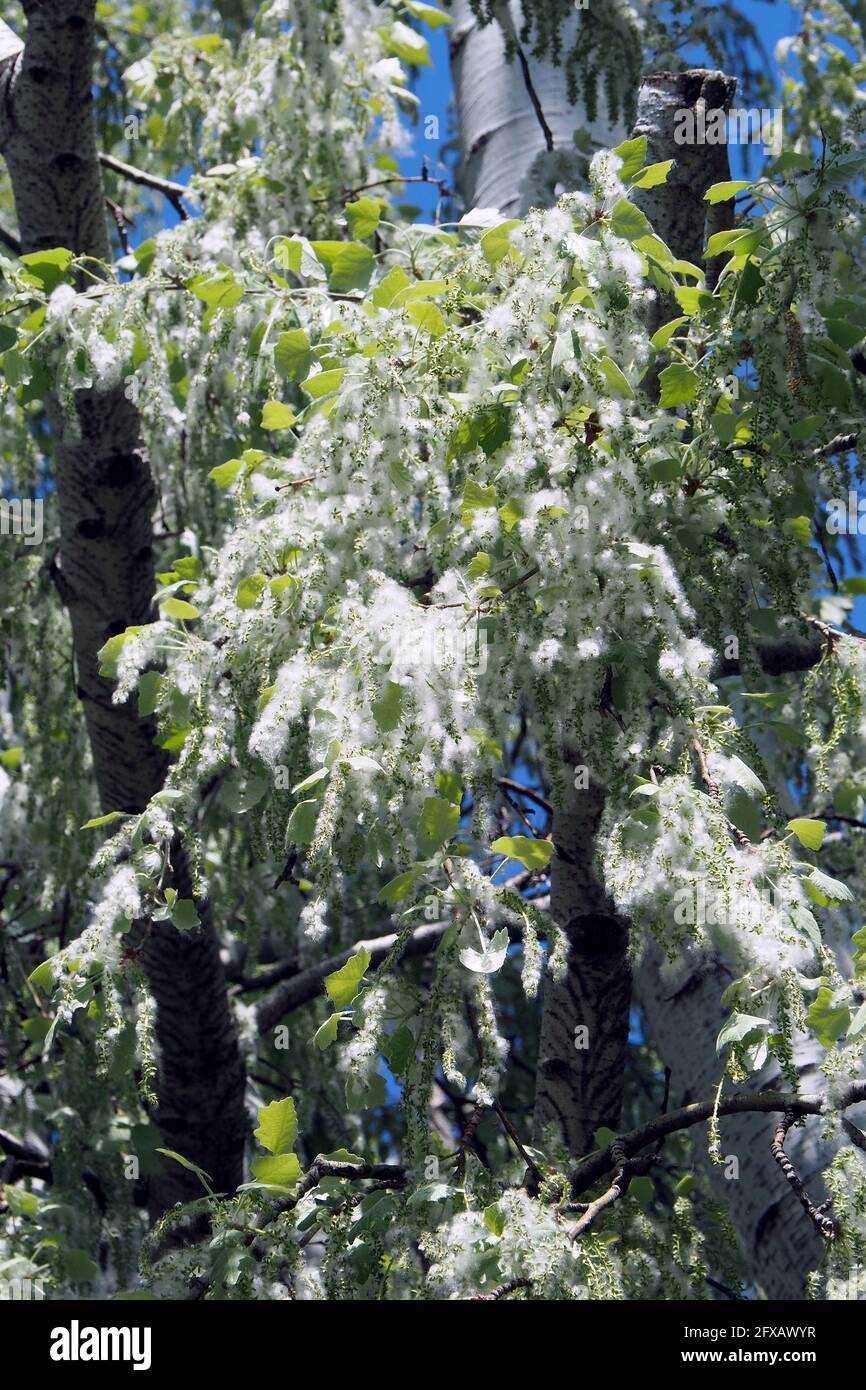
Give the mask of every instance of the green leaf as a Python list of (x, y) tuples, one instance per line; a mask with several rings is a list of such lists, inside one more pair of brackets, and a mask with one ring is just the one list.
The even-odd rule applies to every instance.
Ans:
[(621, 200), (612, 211), (611, 218), (611, 227), (614, 234), (629, 241), (633, 241), (643, 236), (652, 235), (652, 227), (644, 214), (633, 204), (627, 200)]
[(113, 811), (87, 821), (79, 828), (82, 830), (94, 828), (99, 828), (114, 823), (119, 820), (128, 819), (131, 813), (124, 813), (117, 811)]
[(806, 1016), (807, 1022), (818, 1042), (829, 1051), (835, 1043), (848, 1029), (850, 1022), (850, 1012), (847, 1006), (833, 1004), (833, 992), (828, 986), (822, 986), (818, 991), (817, 995)]
[(467, 569), (467, 575), (470, 580), (475, 580), (486, 576), (490, 571), (492, 560), (490, 555), (484, 552), (478, 552), (471, 561)]
[(208, 273), (197, 276), (187, 282), (187, 288), (206, 305), (208, 311), (205, 317), (205, 325), (209, 322), (210, 316), (218, 310), (232, 308), (243, 298), (244, 292), (243, 287), (238, 285), (231, 270), (224, 270), (220, 273)]
[(2, 1190), (3, 1198), (11, 1214), (17, 1218), (33, 1219), (39, 1214), (39, 1200), (36, 1194), (27, 1191), (13, 1184), (4, 1184)]
[(505, 532), (510, 532), (522, 518), (524, 514), (524, 506), (522, 498), (511, 498), (497, 510)]
[(425, 301), (419, 301), (410, 304), (407, 309), (407, 318), (435, 338), (445, 333), (446, 323), (440, 310), (435, 304)]
[(337, 391), (345, 375), (346, 368), (326, 370), (307, 378), (303, 383), (302, 389), (314, 399), (318, 399)]
[(320, 804), (317, 800), (309, 799), (300, 802), (295, 806), (289, 819), (286, 834), (287, 843), (299, 845), (308, 845), (313, 843)]
[(846, 350), (855, 346), (864, 336), (861, 327), (845, 320), (834, 318), (826, 318), (826, 325), (827, 333), (831, 340)]
[(117, 674), (117, 663), (126, 642), (143, 630), (141, 626), (130, 627), (108, 639), (98, 653), (99, 663), (99, 675), (114, 679)]
[(811, 899), (821, 906), (834, 905), (854, 901), (853, 894), (845, 883), (830, 876), (814, 866), (808, 877), (802, 881)]
[(859, 1007), (850, 1024), (847, 1031), (847, 1036), (856, 1036), (866, 1028), (866, 999)]
[(491, 851), (505, 855), (508, 858), (517, 860), (529, 869), (543, 869), (550, 863), (553, 847), (550, 841), (519, 836), (500, 837), (491, 844)]
[(371, 707), (374, 718), (379, 729), (383, 732), (391, 732), (398, 726), (401, 715), (404, 693), (402, 686), (392, 681), (388, 681), (383, 692)]
[(740, 192), (753, 187), (752, 181), (738, 181), (734, 180), (720, 182), (711, 186), (704, 195), (704, 200), (712, 204), (730, 200)]
[(377, 1073), (367, 1079), (361, 1078), (350, 1072), (347, 1078), (345, 1089), (347, 1108), (351, 1110), (360, 1110), (372, 1108), (383, 1105), (386, 1098), (386, 1088), (385, 1079), (381, 1074)]
[(648, 189), (665, 183), (668, 175), (675, 161), (671, 159), (646, 166), (638, 172), (631, 181), (633, 187)]
[(430, 299), (446, 291), (448, 287), (448, 282), (444, 280), (422, 280), (418, 281), (411, 281), (397, 293), (392, 306), (400, 309), (412, 301)]
[(451, 840), (459, 828), (460, 813), (458, 808), (453, 802), (437, 797), (427, 797), (424, 802), (416, 833), (420, 853), (426, 858), (432, 855), (444, 844)]
[(74, 260), (73, 252), (63, 248), (56, 248), (28, 253), (21, 256), (20, 260), (28, 269), (29, 274), (39, 281), (46, 294), (50, 294), (65, 278)]
[(481, 251), (488, 263), (495, 267), (512, 251), (510, 236), (511, 231), (521, 225), (519, 220), (512, 219), (505, 221), (483, 233), (480, 242)]
[(294, 1102), (291, 1097), (274, 1101), (258, 1110), (259, 1127), (254, 1131), (254, 1136), (261, 1146), (274, 1155), (288, 1154), (293, 1148), (298, 1132), (297, 1116)]
[(276, 401), (267, 401), (263, 407), (261, 423), (262, 427), (267, 430), (281, 430), (291, 428), (295, 423), (296, 417), (294, 412), (290, 406)]
[(463, 785), (461, 776), (455, 773), (438, 772), (435, 777), (436, 790), (446, 799), (459, 807), (462, 801)]
[(688, 322), (688, 316), (680, 316), (670, 321), (659, 329), (652, 337), (650, 341), (655, 348), (659, 350), (665, 349), (678, 328), (683, 324)]
[(787, 432), (792, 439), (799, 442), (810, 438), (824, 422), (826, 417), (822, 415), (808, 415), (802, 419), (786, 425)]
[(706, 312), (715, 306), (717, 302), (712, 294), (707, 291), (692, 287), (678, 287), (674, 292), (676, 301), (688, 316), (692, 316)]
[(197, 929), (201, 924), (194, 900), (183, 898), (177, 898), (171, 910), (171, 922), (179, 931), (189, 931)]
[(319, 1026), (312, 1040), (319, 1050), (324, 1051), (337, 1040), (340, 1017), (339, 1012), (334, 1012)]
[(620, 369), (610, 357), (605, 356), (600, 359), (598, 364), (612, 393), (631, 399), (635, 399), (635, 394), (628, 380)]
[(247, 610), (255, 607), (267, 585), (267, 577), (260, 573), (245, 577), (238, 586), (236, 593), (236, 601), (240, 609)]
[[(221, 801), (236, 814), (244, 814), (258, 804), (267, 791), (267, 779), (263, 776), (254, 774), (246, 775), (240, 773), (227, 780), (222, 792)], [(294, 795), (300, 788), (292, 788)]]
[(648, 1208), (652, 1203), (655, 1192), (655, 1187), (652, 1179), (644, 1174), (631, 1179), (627, 1191), (628, 1196), (634, 1198), (642, 1208)]
[(240, 473), (245, 470), (246, 465), (242, 459), (231, 459), (209, 470), (208, 476), (222, 490), (228, 489), (237, 479)]
[(194, 620), (200, 617), (200, 611), (190, 603), (172, 596), (167, 599), (161, 606), (161, 616), (179, 620)]
[(467, 525), (471, 520), (472, 515), (475, 511), (495, 507), (497, 503), (497, 496), (495, 487), (482, 485), (472, 480), (467, 480), (464, 485), (460, 508), (462, 518)]
[(186, 1169), (196, 1174), (208, 1193), (212, 1192), (211, 1184), (212, 1180), (210, 1174), (174, 1150), (157, 1146), (155, 1151), (176, 1162)]
[(682, 465), (679, 459), (671, 457), (654, 460), (648, 464), (648, 472), (651, 478), (656, 481), (673, 481), (679, 479), (682, 469)]
[(736, 755), (729, 755), (728, 764), (731, 780), (749, 794), (761, 798), (767, 795), (766, 789), (761, 781), (751, 768)]
[(359, 242), (316, 241), (311, 243), (314, 253), (328, 271), (328, 286), (332, 291), (343, 293), (366, 288), (375, 267), (374, 253), (369, 247)]
[(451, 23), (451, 16), (440, 9), (428, 3), (422, 3), (422, 0), (405, 0), (405, 7), (413, 17), (423, 22), (433, 29)]
[(376, 230), (380, 222), (382, 210), (382, 202), (367, 197), (363, 197), (346, 205), (345, 211), (348, 218), (353, 239), (362, 240), (372, 235)]
[(431, 61), (427, 41), (409, 26), (398, 20), (387, 27), (380, 28), (376, 31), (382, 39), (388, 52), (410, 66), (431, 66)]
[(260, 1183), (270, 1186), (290, 1188), (296, 1184), (301, 1176), (301, 1167), (297, 1156), (294, 1152), (275, 1155), (261, 1155), (254, 1158), (251, 1164), (251, 1172)]
[(726, 250), (730, 250), (736, 254), (740, 254), (735, 251), (737, 244), (747, 239), (751, 242), (751, 235), (747, 229), (740, 227), (721, 231), (711, 236), (708, 240), (705, 255), (711, 258), (716, 257)]
[(483, 1213), (484, 1223), (491, 1232), (498, 1237), (501, 1237), (506, 1225), (506, 1218), (505, 1214), (501, 1209), (498, 1203), (492, 1203), (485, 1208)]
[(770, 1030), (770, 1023), (768, 1019), (743, 1013), (734, 1012), (722, 1028), (718, 1036), (715, 1050), (720, 1051), (727, 1045), (743, 1042), (764, 1031)]
[(312, 360), (311, 346), (306, 332), (300, 328), (281, 333), (275, 346), (274, 357), (276, 369), (289, 380), (301, 381), (307, 376)]
[(98, 1272), (98, 1266), (84, 1250), (74, 1247), (65, 1247), (62, 1251), (62, 1258), (66, 1276), (69, 1281), (74, 1284), (95, 1282)]
[(659, 378), (661, 387), (660, 403), (662, 407), (672, 407), (692, 402), (697, 394), (698, 380), (697, 374), (684, 363), (673, 363), (662, 371)]
[(327, 778), (330, 774), (330, 769), (326, 767), (322, 767), (315, 771), (291, 788), (291, 794), (296, 795), (311, 788)]
[(401, 267), (394, 266), (372, 292), (371, 297), (372, 302), (376, 307), (383, 308), (391, 307), (399, 294), (404, 290), (411, 286), (411, 281)]
[(761, 817), (759, 808), (755, 801), (742, 788), (737, 788), (733, 794), (728, 809), (728, 816), (735, 826), (739, 829), (754, 843), (759, 843), (761, 830)]
[(340, 969), (325, 977), (325, 989), (336, 1011), (346, 1009), (358, 993), (360, 983), (371, 961), (370, 951), (362, 945), (355, 954), (348, 959)]
[(622, 183), (629, 184), (637, 173), (645, 168), (645, 163), (648, 145), (648, 137), (644, 135), (627, 140), (614, 148), (613, 153), (619, 156), (623, 162), (618, 174)]
[(417, 872), (412, 869), (396, 876), (384, 885), (377, 897), (377, 901), (392, 909), (411, 892), (417, 879)]
[(28, 978), (29, 982), (44, 993), (52, 993), (55, 986), (55, 969), (53, 960), (49, 959), (41, 964), (32, 971)]
[(787, 823), (786, 829), (793, 832), (801, 845), (808, 849), (819, 850), (822, 844), (826, 827), (823, 821), (799, 817), (791, 820)]
[(399, 1077), (405, 1072), (416, 1051), (416, 1043), (414, 1035), (408, 1027), (401, 1025), (383, 1043), (383, 1053), (394, 1076)]
[(147, 671), (142, 674), (139, 680), (138, 697), (138, 712), (140, 717), (147, 717), (154, 713), (157, 707), (160, 692), (164, 678), (159, 672)]

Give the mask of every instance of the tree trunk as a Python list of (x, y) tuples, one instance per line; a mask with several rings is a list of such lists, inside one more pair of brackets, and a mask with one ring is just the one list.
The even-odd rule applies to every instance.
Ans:
[[(793, 1193), (784, 1182), (769, 1152), (773, 1126), (763, 1117), (751, 1114), (726, 1118), (721, 1124), (722, 1156), (735, 1158), (737, 1163), (711, 1164), (705, 1143), (696, 1145), (720, 1198), (726, 1202), (754, 1277), (768, 1297), (789, 1300), (804, 1297), (804, 1276), (820, 1254), (821, 1242)], [(708, 208), (702, 197), (708, 186), (730, 177), (726, 145), (678, 144), (674, 141), (675, 112), (687, 108), (728, 109), (736, 83), (721, 73), (699, 69), (680, 74), (654, 73), (642, 82), (635, 133), (648, 136), (647, 162), (676, 159), (666, 184), (636, 193), (635, 199), (675, 255), (702, 265)], [(725, 1015), (719, 1000), (730, 978), (719, 963), (702, 958), (686, 965), (675, 988), (661, 981), (659, 952), (649, 950), (638, 973), (639, 996), (650, 1035), (663, 1061), (671, 1067), (673, 1091), (678, 1104), (709, 1096), (718, 1084), (723, 1067), (714, 1044)], [(822, 1168), (829, 1150), (819, 1139), (820, 1126), (810, 1125), (791, 1132), (786, 1148), (804, 1180)], [(795, 1064), (804, 1090), (820, 1090), (820, 1046), (804, 1042), (795, 1052)], [(783, 1084), (775, 1066), (762, 1075), (760, 1089), (778, 1089)], [(658, 322), (671, 317), (662, 304)]]
[[(553, 1123), (573, 1153), (586, 1152), (597, 1124), (617, 1125), (621, 1096), (629, 995), (623, 954), (624, 926), (616, 917), (591, 869), (592, 839), (601, 811), (600, 794), (587, 791), (569, 794), (568, 805), (557, 809), (553, 838), (576, 862), (554, 858), (550, 909), (569, 937), (571, 947), (566, 980), (545, 990), (539, 1056), (535, 1124), (537, 1139)], [(463, 180), (467, 201), (516, 215), (525, 210), (525, 185), (531, 164), (549, 144), (519, 67), (503, 63), (504, 36), (495, 25), (480, 30), (466, 0), (455, 0), (451, 38), (452, 62), (463, 153)], [(681, 74), (654, 73), (642, 82), (635, 133), (648, 136), (647, 163), (673, 158), (676, 162), (665, 185), (635, 193), (635, 200), (676, 255), (701, 265), (707, 228), (706, 187), (729, 176), (726, 146), (678, 145), (673, 138), (673, 112), (702, 101), (708, 108), (729, 106), (735, 85), (725, 74), (695, 70)], [(770, 1156), (770, 1127), (760, 1115), (743, 1115), (722, 1121), (722, 1153), (737, 1156), (740, 1174), (735, 1193), (730, 1186), (735, 1165), (711, 1166), (712, 1180), (728, 1203), (747, 1258), (768, 1298), (802, 1298), (804, 1272), (814, 1263), (821, 1244)], [(637, 980), (646, 1023), (663, 1059), (671, 1065), (678, 1102), (713, 1094), (721, 1069), (714, 1045), (723, 1014), (719, 1001), (727, 980), (720, 966), (704, 961), (688, 970), (674, 995), (660, 984), (657, 955), (649, 952)], [(543, 64), (531, 64), (530, 79), (556, 145), (567, 146), (584, 115), (566, 102), (562, 71)], [(786, 1146), (804, 1179), (819, 1170), (827, 1155), (815, 1125), (792, 1131)], [(818, 1047), (797, 1051), (803, 1086), (817, 1088)], [(624, 132), (595, 126), (592, 133), (605, 145), (617, 144)], [(652, 310), (653, 329), (674, 315), (661, 297)], [(575, 1030), (584, 1024), (589, 1030), (586, 1051), (575, 1047)], [(761, 1080), (768, 1088), (779, 1080), (776, 1073)]]
[[(517, 0), (500, 6), (501, 22), (480, 26), (467, 0), (454, 0), (449, 34), (450, 54), (462, 153), (460, 183), (467, 206), (496, 207), (507, 217), (520, 216), (531, 206), (552, 204), (558, 183), (562, 192), (574, 186), (574, 171), (578, 163), (573, 138), (576, 130), (587, 129), (595, 147), (616, 143), (626, 134), (624, 126), (612, 130), (602, 97), (598, 119), (589, 122), (584, 106), (570, 103), (564, 69), (520, 51), (512, 63), (505, 62), (504, 24), (517, 34), (521, 26), (521, 7)], [(563, 47), (569, 46), (581, 19), (577, 14), (563, 23)], [(546, 158), (554, 150), (558, 158)]]
[[(119, 388), (76, 391), (71, 422), (55, 397), (45, 401), (52, 437), (61, 532), (58, 586), (71, 618), (79, 694), (83, 704), (102, 810), (141, 811), (162, 785), (167, 764), (165, 754), (154, 744), (152, 723), (139, 719), (135, 700), (112, 704), (112, 684), (99, 676), (97, 653), (111, 635), (152, 619), (155, 582), (151, 515), (156, 497), (137, 412)], [(60, 247), (107, 262), (111, 259), (92, 110), (91, 86), (95, 0), (24, 0), (28, 27), (24, 45), (5, 25), (0, 30), (0, 146), (10, 172), (23, 252)], [(206, 907), (201, 909), (202, 931), (186, 935), (165, 924), (153, 925), (146, 937), (145, 967), (156, 1002), (159, 1047), (158, 1120), (168, 1143), (211, 1173), (216, 1190), (232, 1190), (241, 1179), (245, 1130), (243, 1068), (229, 1008), (216, 936)], [(154, 1187), (152, 1205), (156, 1210), (201, 1193), (196, 1176), (172, 1162)], [(189, 872), (181, 846), (173, 846), (174, 885), (189, 896)]]
[[(593, 1135), (598, 1126), (619, 1127), (629, 1026), (631, 975), (627, 957), (628, 925), (617, 914), (597, 876), (593, 862), (595, 836), (605, 802), (602, 786), (592, 779), (587, 788), (575, 789), (570, 776), (566, 791), (556, 804), (552, 830), (556, 851), (551, 867), (551, 915), (569, 939), (566, 975), (558, 983), (546, 975), (543, 989), (534, 1117), (534, 1139), (541, 1145), (547, 1132), (566, 1145), (570, 1156), (581, 1157), (593, 1147)], [(581, 760), (566, 760), (569, 769)]]

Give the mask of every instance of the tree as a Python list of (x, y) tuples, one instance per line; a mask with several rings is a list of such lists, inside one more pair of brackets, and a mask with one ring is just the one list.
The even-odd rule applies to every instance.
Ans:
[[(728, 6), (688, 20), (659, 6), (580, 11), (563, 4), (273, 3), (257, 11), (32, 0), (0, 35), (0, 143), (7, 169), (2, 348), (6, 530), (25, 531), (21, 498), (38, 506), (43, 546), (4, 538), (2, 822), (3, 1274), (104, 1294), (140, 1287), (173, 1298), (706, 1298), (755, 1286), (780, 1298), (860, 1296), (864, 1137), (848, 1110), (863, 1102), (864, 934), (856, 914), (864, 811), (863, 636), (851, 620), (858, 594), (857, 426), (864, 404), (862, 14), (817, 5), (786, 49), (785, 140), (751, 176), (732, 181), (718, 127), (753, 116), (733, 103), (762, 89), (744, 62), (749, 25)], [(450, 23), (464, 206), (428, 225), (403, 215), (396, 151), (417, 108), (410, 73), (429, 61), (426, 32)], [(697, 42), (731, 74), (687, 67), (677, 49)]]

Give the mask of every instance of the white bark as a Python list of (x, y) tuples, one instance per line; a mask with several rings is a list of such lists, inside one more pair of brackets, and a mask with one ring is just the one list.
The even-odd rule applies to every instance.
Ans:
[[(463, 153), (462, 180), (467, 204), (496, 207), (507, 216), (520, 215), (530, 203), (543, 201), (530, 191), (542, 181), (529, 171), (550, 146), (518, 63), (506, 64), (501, 30), (495, 25), (480, 29), (466, 0), (455, 0), (451, 35), (452, 65)], [(707, 1164), (718, 1195), (726, 1202), (754, 1277), (767, 1297), (788, 1300), (803, 1298), (805, 1273), (821, 1254), (821, 1241), (769, 1153), (774, 1121), (757, 1114), (726, 1117), (721, 1124), (722, 1154), (737, 1157), (739, 1178), (724, 1176), (734, 1168)], [(719, 963), (697, 959), (686, 964), (677, 985), (662, 982), (655, 954), (647, 955), (636, 982), (649, 1031), (663, 1060), (671, 1066), (676, 1103), (712, 1096), (723, 1068), (714, 1043), (724, 1018), (719, 999), (730, 978)], [(668, 150), (670, 131), (662, 128), (674, 108), (703, 100), (726, 104), (732, 91), (721, 74), (693, 73), (686, 76), (658, 75), (645, 87), (636, 132), (649, 136), (648, 162), (674, 156), (679, 162), (669, 184), (642, 198), (645, 210), (675, 253), (700, 264), (705, 233), (702, 195), (707, 185), (727, 175), (708, 155), (713, 151)], [(556, 1120), (571, 1147), (582, 1147), (600, 1101), (593, 1076), (582, 1074), (573, 1041), (573, 1025), (587, 1021), (593, 973), (572, 946), (569, 977), (558, 990), (548, 990), (542, 1033), (536, 1120), (537, 1132)], [(587, 124), (584, 111), (568, 102), (563, 70), (529, 59), (529, 76), (557, 152), (573, 150), (573, 131)], [(803, 1180), (820, 1196), (814, 1180), (826, 1164), (831, 1145), (821, 1139), (821, 1125), (811, 1123), (790, 1133), (786, 1147)], [(802, 1090), (824, 1090), (820, 1046), (803, 1040), (795, 1055)], [(593, 892), (566, 893), (569, 902), (558, 901), (558, 917), (569, 922), (599, 909)], [(614, 146), (627, 134), (621, 127), (611, 129), (605, 112), (590, 130), (599, 146)], [(760, 1078), (761, 1089), (784, 1087), (775, 1068)], [(627, 1004), (626, 985), (620, 971), (614, 971)], [(519, 5), (511, 3), (510, 15), (519, 25)]]
[[(757, 1113), (728, 1116), (720, 1122), (721, 1156), (736, 1158), (737, 1164), (713, 1165), (709, 1158), (706, 1138), (695, 1133), (696, 1147), (718, 1197), (726, 1204), (754, 1280), (768, 1298), (789, 1301), (805, 1298), (804, 1278), (821, 1256), (822, 1242), (769, 1152), (775, 1118)], [(727, 1013), (719, 1000), (731, 977), (719, 962), (696, 957), (684, 967), (676, 981), (661, 977), (657, 951), (650, 951), (637, 974), (637, 986), (647, 1025), (658, 1053), (672, 1069), (672, 1094), (676, 1106), (713, 1095), (725, 1064), (716, 1052), (715, 1041)], [(788, 1134), (785, 1149), (816, 1203), (823, 1194), (818, 1176), (825, 1167), (835, 1146), (821, 1139), (821, 1123), (808, 1121)], [(824, 1050), (812, 1040), (800, 1038), (793, 1054), (802, 1093), (826, 1091), (826, 1079), (819, 1070)], [(768, 1067), (748, 1090), (790, 1090), (776, 1066)]]
[[(529, 206), (552, 202), (557, 194), (574, 186), (574, 173), (580, 166), (572, 136), (582, 127), (588, 131), (596, 148), (617, 143), (626, 136), (625, 126), (618, 124), (612, 129), (602, 92), (596, 121), (589, 123), (584, 106), (570, 103), (563, 69), (525, 54), (529, 79), (549, 131), (547, 135), (533, 103), (520, 60), (505, 62), (503, 32), (498, 22), (480, 28), (466, 0), (454, 0), (449, 38), (462, 153), (460, 186), (468, 206), (496, 207), (506, 216), (521, 216)], [(519, 32), (521, 17), (519, 0), (503, 6), (505, 22), (511, 21)], [(580, 19), (578, 14), (563, 25), (563, 49), (569, 48)]]

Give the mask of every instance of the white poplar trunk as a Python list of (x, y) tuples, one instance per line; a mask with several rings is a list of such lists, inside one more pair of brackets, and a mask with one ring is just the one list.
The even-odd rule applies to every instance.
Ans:
[[(462, 153), (462, 188), (468, 205), (495, 207), (508, 216), (522, 215), (530, 204), (543, 201), (531, 192), (541, 184), (537, 162), (550, 146), (518, 62), (506, 63), (500, 26), (479, 27), (466, 0), (454, 0), (451, 57)], [(821, 1241), (772, 1158), (770, 1148), (773, 1126), (764, 1115), (731, 1116), (721, 1122), (722, 1154), (736, 1157), (738, 1177), (728, 1176), (736, 1165), (708, 1165), (715, 1190), (728, 1206), (747, 1261), (763, 1293), (771, 1299), (794, 1300), (804, 1297), (804, 1275), (821, 1254)], [(663, 984), (655, 954), (647, 956), (635, 981), (648, 1030), (663, 1060), (672, 1067), (676, 1104), (713, 1095), (723, 1068), (714, 1044), (725, 1015), (719, 1000), (729, 979), (722, 967), (706, 961), (688, 963), (676, 988)], [(536, 1128), (543, 1128), (559, 1114), (565, 1141), (584, 1135), (591, 1120), (573, 1090), (596, 1092), (592, 1078), (576, 1073), (573, 1026), (586, 1021), (584, 992), (570, 971), (571, 989), (548, 990), (542, 1032), (542, 1058), (551, 1077), (540, 1071)], [(563, 70), (529, 57), (529, 76), (556, 151), (574, 150), (573, 131), (585, 126), (598, 146), (615, 146), (627, 133), (620, 124), (612, 127), (602, 106), (598, 120), (589, 127), (584, 108), (569, 103)], [(658, 189), (649, 215), (659, 215), (665, 201), (668, 225), (660, 231), (681, 256), (703, 245), (702, 228), (691, 228), (688, 205), (697, 206), (706, 185), (724, 174), (693, 169), (697, 186), (690, 198), (682, 167), (667, 190)], [(790, 1132), (786, 1147), (803, 1180), (812, 1183), (827, 1162), (829, 1147), (816, 1122)], [(661, 81), (646, 90), (638, 129), (649, 136), (649, 160), (667, 157), (660, 119), (666, 90), (680, 84)], [(796, 1062), (803, 1090), (823, 1090), (819, 1046), (805, 1041), (797, 1049)], [(592, 911), (591, 893), (585, 903), (559, 903), (559, 920)], [(782, 1086), (774, 1069), (761, 1078), (761, 1087)], [(506, 8), (519, 29), (521, 7), (513, 2)], [(682, 98), (690, 104), (701, 94), (689, 92)], [(556, 1075), (555, 1043), (563, 1078)], [(580, 961), (573, 955), (570, 964), (578, 970)], [(722, 75), (705, 74), (711, 83)]]
[[(596, 148), (620, 142), (627, 132), (621, 122), (612, 127), (602, 91), (596, 120), (589, 123), (584, 105), (570, 103), (563, 69), (525, 54), (531, 84), (551, 136), (547, 136), (532, 100), (520, 61), (506, 62), (504, 37), (499, 22), (481, 27), (473, 16), (468, 0), (453, 0), (449, 42), (462, 155), (460, 184), (467, 206), (493, 207), (510, 217), (523, 215), (530, 205), (549, 204), (555, 199), (557, 183), (564, 192), (575, 185), (568, 172), (578, 166), (573, 138), (576, 130), (587, 129)], [(563, 49), (568, 52), (581, 19), (578, 12), (563, 25)], [(522, 22), (519, 0), (503, 5), (505, 23), (510, 20), (518, 33)], [(541, 196), (546, 185), (550, 186), (550, 196)], [(547, 153), (552, 138), (554, 159)]]

